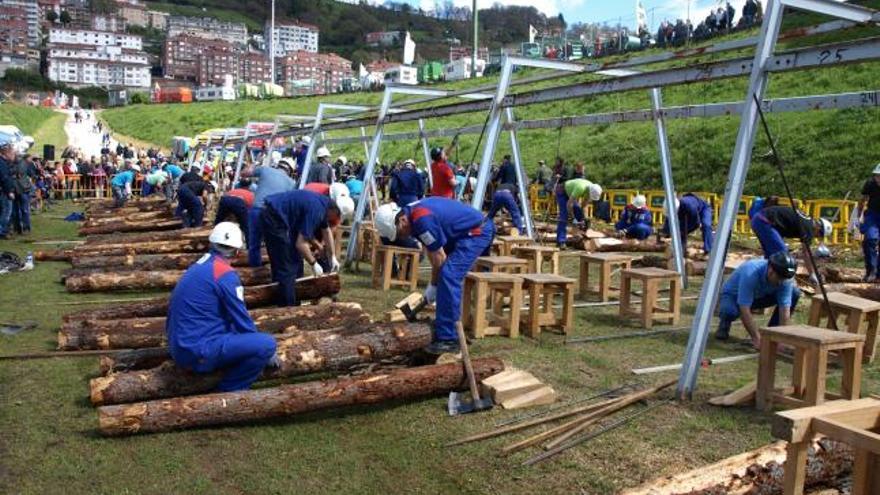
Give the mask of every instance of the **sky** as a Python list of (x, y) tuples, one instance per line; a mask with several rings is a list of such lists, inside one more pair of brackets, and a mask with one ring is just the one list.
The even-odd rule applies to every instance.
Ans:
[[(635, 0), (478, 0), (478, 8), (486, 8), (497, 2), (506, 5), (531, 5), (548, 15), (556, 15), (561, 12), (569, 25), (575, 22), (594, 22), (616, 24), (621, 17), (623, 26), (635, 27)], [(710, 10), (724, 5), (724, 0), (641, 0), (646, 10), (652, 30), (664, 19), (674, 21), (679, 18), (686, 19), (689, 8), (694, 25), (705, 19)], [(433, 10), (434, 0), (404, 0), (409, 3), (427, 10)], [(745, 0), (731, 0), (730, 3), (736, 8), (738, 17)], [(453, 0), (456, 5), (471, 6), (473, 0)]]

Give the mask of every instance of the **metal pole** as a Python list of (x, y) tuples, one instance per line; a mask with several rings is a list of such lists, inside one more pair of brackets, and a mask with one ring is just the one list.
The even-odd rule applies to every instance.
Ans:
[(487, 121), (486, 140), (472, 202), (472, 207), (481, 212), (488, 182), (495, 150), (501, 129), (501, 118), (502, 102), (506, 96), (512, 74), (513, 63), (509, 58), (505, 57), (496, 94), (489, 111), (489, 117)]
[(320, 126), (323, 118), (324, 108), (324, 104), (319, 104), (319, 106), (310, 136), (310, 141), (305, 159), (302, 175), (299, 178), (298, 188), (302, 189), (305, 187), (315, 153), (316, 148), (319, 144), (318, 139)]
[[(392, 88), (386, 88), (378, 115), (376, 127), (368, 157), (367, 166), (364, 178), (365, 181), (372, 181), (374, 177), (374, 170), (377, 162), (384, 130), (384, 121), (391, 103), (392, 97)], [(350, 265), (354, 260), (356, 253), (357, 238), (359, 231), (360, 224), (362, 223), (366, 208), (367, 200), (366, 195), (362, 195), (358, 202), (350, 234), (346, 257), (346, 266)]]
[(242, 140), (241, 145), (237, 159), (236, 167), (235, 172), (233, 183), (234, 188), (239, 182), (241, 169), (243, 162), (244, 157), (247, 152), (247, 148), (250, 135), (251, 127), (252, 122), (248, 122), (246, 125), (244, 134)]
[(472, 67), (472, 78), (476, 79), (477, 75), (478, 42), (479, 35), (478, 34), (478, 13), (477, 0), (473, 0), (473, 13), (473, 40)]
[(424, 119), (419, 119), (418, 123), (421, 143), (423, 151), (426, 168), (425, 166), (426, 174), (428, 179), (429, 189), (433, 189), (433, 178), (430, 167), (431, 164), (429, 147), (426, 134), (425, 133), (426, 127), (425, 129)]
[[(524, 170), (524, 165), (521, 158), (520, 149), (518, 144), (517, 133), (515, 129), (511, 128), (509, 132), (514, 163), (516, 172), (520, 200), (527, 236), (534, 239), (535, 235), (533, 222), (528, 195), (528, 190), (526, 185), (527, 177)], [(507, 122), (512, 124), (515, 120), (512, 108), (508, 107), (505, 110)]]
[(229, 132), (227, 128), (224, 132), (222, 141), (221, 146), (220, 159), (218, 165), (218, 174), (221, 178), (225, 178), (226, 173), (225, 169), (226, 145), (228, 138)]
[[(375, 211), (379, 206), (379, 199), (377, 191), (377, 186), (376, 182), (375, 177), (369, 181), (369, 189), (366, 194), (372, 195), (372, 200), (371, 204)], [(365, 158), (369, 158), (369, 147), (366, 140), (362, 141), (364, 147), (365, 153)], [(361, 136), (365, 138), (366, 136), (366, 131), (364, 127), (360, 127)]]
[(270, 32), (268, 33), (269, 39), (269, 47), (270, 69), (270, 81), (274, 84), (276, 80), (275, 69), (275, 44), (274, 40), (275, 20), (275, 0), (271, 0), (271, 21)]
[(764, 97), (768, 81), (767, 64), (773, 55), (780, 29), (784, 9), (780, 0), (768, 0), (761, 35), (754, 58), (748, 92), (744, 101), (741, 120), (716, 234), (692, 327), (676, 393), (680, 399), (690, 398), (696, 387), (696, 381), (709, 332), (714, 308), (721, 287), (725, 257), (750, 163), (758, 120), (758, 111), (754, 96), (760, 101)]
[(280, 118), (276, 117), (273, 127), (272, 131), (269, 138), (269, 144), (267, 148), (266, 156), (264, 158), (263, 164), (272, 166), (272, 154), (274, 151), (274, 140), (278, 130), (279, 126), (279, 119)]
[(672, 160), (665, 125), (665, 121), (662, 114), (662, 96), (660, 88), (652, 88), (651, 97), (655, 123), (657, 132), (661, 163), (662, 178), (664, 183), (665, 199), (667, 207), (667, 219), (669, 223), (670, 234), (672, 239), (673, 257), (675, 269), (679, 274), (684, 287), (687, 288), (688, 284), (684, 258), (684, 247), (681, 238), (681, 227), (678, 220), (675, 200), (676, 196), (672, 168)]

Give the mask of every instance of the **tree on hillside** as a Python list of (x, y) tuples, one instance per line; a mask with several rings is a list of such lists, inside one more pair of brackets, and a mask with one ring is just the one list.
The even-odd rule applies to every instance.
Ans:
[(50, 9), (47, 13), (46, 16), (46, 20), (49, 22), (54, 24), (58, 19), (58, 15), (55, 11)]
[(68, 11), (64, 10), (62, 10), (60, 16), (60, 21), (62, 25), (66, 26), (72, 22), (72, 19)]

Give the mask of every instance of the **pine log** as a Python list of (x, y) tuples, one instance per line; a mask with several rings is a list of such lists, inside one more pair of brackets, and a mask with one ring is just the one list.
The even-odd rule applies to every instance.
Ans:
[[(112, 307), (80, 311), (63, 315), (63, 321), (87, 320), (105, 320), (163, 316), (167, 315), (169, 297), (158, 297), (151, 300), (119, 304)], [(334, 273), (320, 277), (306, 277), (298, 279), (296, 283), (296, 295), (298, 301), (315, 301), (322, 298), (335, 296), (341, 289), (341, 280), (338, 274)], [(276, 283), (256, 286), (245, 287), (245, 302), (250, 309), (272, 305), (275, 301), (276, 292)]]
[(85, 255), (94, 256), (112, 256), (146, 254), (189, 253), (195, 252), (202, 253), (206, 252), (209, 247), (207, 236), (200, 238), (189, 238), (149, 242), (139, 242), (99, 245), (94, 246), (86, 244), (79, 246), (73, 250), (73, 256)]
[[(173, 288), (186, 271), (184, 270), (154, 270), (150, 271), (117, 271), (113, 272), (93, 271), (86, 273), (76, 273), (72, 276), (66, 277), (64, 281), (67, 291), (77, 293), (128, 290), (163, 289)], [(236, 271), (241, 280), (242, 285), (249, 286), (266, 284), (271, 282), (271, 272), (269, 267), (246, 268), (238, 268)]]
[[(165, 317), (149, 317), (111, 320), (83, 320), (64, 322), (58, 334), (58, 350), (134, 349), (166, 346)], [(250, 310), (250, 314), (258, 328), (265, 333), (281, 334), (299, 331), (309, 331), (333, 328), (357, 328), (372, 323), (369, 315), (357, 303), (334, 303), (310, 306), (254, 309)]]
[[(406, 354), (425, 347), (431, 340), (431, 328), (426, 324), (397, 323), (393, 324), (376, 324), (359, 333), (352, 333), (352, 329), (337, 329), (299, 333), (277, 342), (277, 354), (281, 362), (278, 368), (264, 373), (261, 379), (272, 379), (295, 376), (324, 371), (344, 370), (354, 365)], [(198, 374), (180, 368), (170, 361), (152, 369), (118, 373), (90, 380), (90, 398), (94, 405), (116, 404), (204, 393), (212, 391), (222, 378), (222, 372)]]
[[(327, 380), (285, 385), (257, 390), (212, 394), (102, 407), (98, 408), (99, 430), (104, 435), (113, 436), (166, 431), (204, 426), (240, 423), (278, 417), (293, 416), (308, 412), (354, 405), (374, 404), (397, 400), (408, 400), (445, 394), (452, 390), (460, 390), (467, 384), (464, 370), (460, 363), (427, 366)], [(503, 370), (504, 364), (496, 357), (473, 360), (474, 373), (479, 380)]]
[(825, 266), (820, 268), (820, 270), (823, 275), (825, 282), (832, 283), (863, 283), (864, 269), (845, 268), (839, 267)]
[(593, 239), (589, 242), (594, 245), (592, 251), (603, 252), (665, 252), (667, 247), (665, 243), (660, 243), (650, 240), (640, 241), (632, 239), (614, 239), (620, 242), (610, 242), (612, 239)]
[(54, 261), (69, 262), (76, 252), (74, 249), (57, 249), (55, 250), (42, 250), (34, 251), (34, 257), (35, 261)]
[[(115, 205), (115, 200), (110, 198), (104, 199), (92, 198), (85, 201), (85, 211), (110, 210), (117, 209)], [(152, 196), (145, 198), (139, 198), (128, 201), (124, 207), (132, 208), (137, 207), (151, 208), (160, 205), (164, 202), (164, 198)]]
[(203, 227), (201, 228), (186, 228), (170, 231), (143, 233), (130, 233), (108, 234), (96, 235), (88, 236), (85, 240), (85, 245), (118, 244), (126, 245), (131, 243), (189, 239), (203, 239), (208, 237), (213, 228)]
[(171, 358), (167, 347), (159, 347), (157, 348), (148, 348), (123, 351), (110, 355), (101, 356), (99, 360), (99, 369), (102, 376), (111, 373), (144, 369), (155, 368)]
[[(169, 254), (149, 255), (102, 256), (75, 256), (70, 261), (75, 270), (91, 270), (95, 269), (120, 271), (137, 270), (185, 270), (204, 255), (200, 253), (167, 253)], [(230, 264), (234, 267), (248, 267), (247, 255), (243, 254), (230, 260)], [(65, 278), (75, 273), (70, 269), (61, 274)], [(268, 256), (263, 256), (263, 261), (268, 263)]]
[(108, 224), (90, 227), (86, 226), (80, 228), (78, 232), (79, 236), (86, 236), (96, 234), (101, 234), (131, 232), (159, 231), (166, 230), (174, 230), (182, 228), (182, 222), (178, 219), (170, 219), (172, 220), (140, 221), (121, 221)]
[(116, 223), (127, 222), (150, 222), (174, 219), (173, 212), (169, 209), (153, 211), (114, 215), (109, 215), (91, 216), (86, 219), (82, 225), (84, 227), (94, 227)]

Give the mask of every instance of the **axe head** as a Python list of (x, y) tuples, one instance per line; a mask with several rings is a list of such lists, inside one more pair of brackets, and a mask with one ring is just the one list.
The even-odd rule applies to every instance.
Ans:
[(491, 409), (494, 405), (491, 397), (484, 397), (479, 400), (475, 400), (466, 393), (451, 391), (449, 397), (447, 407), (449, 415), (453, 416)]

